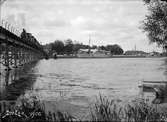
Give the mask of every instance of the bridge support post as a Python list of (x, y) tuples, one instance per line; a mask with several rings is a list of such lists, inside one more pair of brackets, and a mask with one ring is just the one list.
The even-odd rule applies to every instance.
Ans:
[(5, 48), (4, 61), (5, 65), (7, 69), (5, 70), (10, 70), (9, 62), (10, 64), (9, 57), (9, 45), (7, 44), (5, 44)]
[[(1, 68), (2, 58), (2, 43), (0, 41), (0, 70)], [(1, 74), (1, 70), (0, 71), (0, 76)], [(1, 79), (0, 78), (0, 80), (1, 80)]]
[(18, 54), (19, 60), (18, 58), (19, 62), (19, 66), (22, 66), (22, 48), (20, 48), (18, 52)]
[(18, 54), (17, 47), (15, 47), (13, 48), (14, 54), (14, 68), (17, 68), (18, 63), (17, 62), (18, 58)]
[(9, 52), (10, 64), (10, 65), (12, 68), (15, 62), (14, 61), (14, 48), (15, 47), (11, 46), (8, 48), (10, 49)]
[(24, 63), (24, 50), (25, 49), (21, 48), (21, 64), (23, 67)]

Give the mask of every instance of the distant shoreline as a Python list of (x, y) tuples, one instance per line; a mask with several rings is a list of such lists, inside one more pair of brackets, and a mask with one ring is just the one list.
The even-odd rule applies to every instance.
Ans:
[(99, 56), (93, 56), (95, 57), (91, 56), (84, 57), (72, 56), (59, 56), (58, 54), (57, 58), (74, 58), (85, 59), (89, 59), (102, 58), (162, 58), (166, 56), (133, 56), (121, 55), (117, 55), (105, 57), (99, 57), (101, 56), (97, 57)]

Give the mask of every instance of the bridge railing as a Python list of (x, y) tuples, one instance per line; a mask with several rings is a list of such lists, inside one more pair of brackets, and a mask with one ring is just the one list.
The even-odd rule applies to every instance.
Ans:
[[(21, 38), (21, 35), (23, 31), (23, 29), (19, 29), (17, 26), (17, 28), (8, 22), (4, 20), (1, 20), (0, 23), (0, 27), (5, 28), (3, 29), (7, 30), (15, 35), (20, 38)], [(41, 44), (34, 38), (34, 40), (31, 40), (31, 38), (27, 39), (23, 39), (22, 37), (22, 41), (32, 47), (38, 50), (43, 51), (43, 48)]]
[[(14, 26), (8, 22), (4, 20), (1, 20), (0, 23), (1, 28), (2, 27), (6, 30), (7, 30), (17, 36), (21, 38), (22, 29), (19, 29)], [(34, 42), (27, 40), (23, 39), (21, 40), (32, 45), (35, 45), (35, 43), (32, 43)]]
[(5, 29), (9, 31), (19, 37), (20, 37), (21, 33), (22, 30), (20, 28), (19, 30), (17, 26), (17, 28), (8, 22), (4, 20), (1, 20), (0, 22), (0, 26), (1, 26)]

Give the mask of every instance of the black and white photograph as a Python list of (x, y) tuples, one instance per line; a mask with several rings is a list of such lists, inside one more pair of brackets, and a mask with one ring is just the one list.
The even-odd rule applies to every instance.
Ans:
[(69, 122), (88, 121), (97, 122), (101, 121), (106, 122), (167, 122), (167, 0), (0, 0), (0, 122)]

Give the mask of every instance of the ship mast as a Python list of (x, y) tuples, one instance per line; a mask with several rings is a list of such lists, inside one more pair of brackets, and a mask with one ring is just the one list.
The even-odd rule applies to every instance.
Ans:
[(136, 43), (135, 45), (135, 52), (136, 50)]
[(90, 45), (91, 41), (91, 36), (89, 34), (89, 48), (88, 53), (90, 54), (91, 49)]

